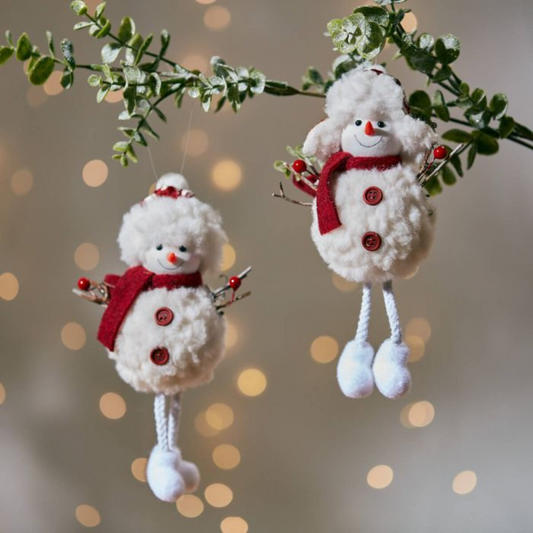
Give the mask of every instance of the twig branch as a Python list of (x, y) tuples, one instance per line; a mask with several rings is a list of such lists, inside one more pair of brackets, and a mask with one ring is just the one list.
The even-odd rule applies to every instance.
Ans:
[(280, 192), (278, 193), (273, 193), (272, 195), (273, 197), (282, 199), (293, 204), (303, 206), (310, 207), (313, 205), (312, 202), (303, 202), (292, 199), (286, 196), (283, 187), (282, 183), (280, 181)]

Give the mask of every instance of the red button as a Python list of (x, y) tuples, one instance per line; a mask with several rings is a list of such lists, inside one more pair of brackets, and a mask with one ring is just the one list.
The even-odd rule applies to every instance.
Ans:
[(166, 307), (164, 307), (157, 310), (155, 314), (155, 318), (158, 325), (162, 326), (166, 326), (170, 324), (173, 320), (174, 316), (172, 310)]
[(378, 250), (381, 246), (382, 240), (379, 234), (374, 232), (368, 232), (364, 234), (362, 240), (362, 244), (365, 249), (372, 252)]
[(371, 186), (364, 191), (363, 198), (364, 202), (369, 205), (373, 206), (378, 205), (382, 201), (383, 197), (383, 193), (381, 189), (375, 186)]
[(170, 358), (168, 350), (165, 348), (156, 348), (151, 351), (150, 357), (151, 361), (156, 365), (161, 366), (167, 364)]

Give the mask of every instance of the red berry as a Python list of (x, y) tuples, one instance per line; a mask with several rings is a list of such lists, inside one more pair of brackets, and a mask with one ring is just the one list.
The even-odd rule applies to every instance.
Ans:
[(443, 146), (437, 146), (434, 150), (434, 155), (435, 159), (443, 160), (447, 157), (448, 153), (447, 149)]
[(298, 159), (300, 160), (296, 160), (291, 167), (295, 170), (294, 171), (301, 174), (307, 170), (307, 166), (304, 160)]
[(78, 286), (80, 290), (87, 291), (89, 290), (91, 283), (90, 285), (90, 280), (84, 277), (83, 277), (78, 280)]
[(234, 276), (230, 278), (228, 282), (230, 286), (233, 290), (237, 290), (241, 286), (241, 282), (242, 283), (240, 278), (236, 276)]

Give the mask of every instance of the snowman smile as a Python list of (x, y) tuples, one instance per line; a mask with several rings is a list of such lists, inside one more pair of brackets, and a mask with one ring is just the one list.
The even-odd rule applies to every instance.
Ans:
[(369, 148), (377, 146), (383, 139), (383, 137), (380, 137), (378, 141), (375, 143), (371, 145), (366, 145), (362, 143), (361, 142), (358, 138), (357, 135), (354, 135), (357, 141), (362, 147)]
[(159, 258), (157, 261), (161, 267), (165, 269), (166, 270), (170, 270), (170, 271), (179, 269), (183, 264), (184, 262), (183, 260), (179, 262), (179, 263), (176, 267), (172, 268), (169, 268), (167, 267), (159, 261)]

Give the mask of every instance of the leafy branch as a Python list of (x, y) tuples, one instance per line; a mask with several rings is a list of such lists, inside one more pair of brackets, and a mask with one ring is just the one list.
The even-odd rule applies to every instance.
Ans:
[[(339, 55), (334, 61), (331, 71), (325, 76), (311, 66), (304, 75), (301, 90), (286, 82), (269, 79), (256, 68), (232, 67), (219, 57), (212, 58), (210, 74), (187, 69), (167, 56), (171, 36), (166, 30), (161, 31), (158, 43), (152, 34), (143, 37), (131, 17), (124, 17), (114, 32), (113, 24), (105, 15), (106, 1), (99, 4), (92, 15), (83, 0), (74, 0), (70, 7), (82, 20), (73, 26), (76, 31), (86, 29), (94, 39), (105, 40), (99, 61), (88, 64), (78, 63), (74, 55), (74, 45), (67, 39), (62, 40), (57, 55), (53, 35), (47, 31), (48, 53), (42, 54), (25, 32), (15, 42), (10, 31), (6, 32), (7, 46), (0, 46), (0, 65), (14, 57), (27, 64), (28, 80), (35, 85), (43, 85), (56, 69), (62, 70), (61, 85), (70, 90), (78, 70), (91, 71), (87, 82), (97, 90), (97, 103), (103, 101), (110, 92), (121, 92), (125, 110), (117, 117), (127, 124), (119, 128), (126, 139), (115, 144), (113, 158), (125, 165), (137, 161), (136, 146), (148, 146), (147, 136), (160, 138), (153, 125), (154, 118), (166, 122), (167, 118), (160, 105), (171, 97), (178, 109), (186, 96), (198, 100), (206, 112), (213, 109), (217, 112), (228, 104), (237, 113), (245, 101), (263, 93), (278, 96), (300, 96), (324, 98), (331, 85), (345, 73), (357, 67), (370, 66), (388, 42), (397, 48), (396, 58), (403, 58), (412, 69), (426, 76), (427, 84), (436, 86), (432, 95), (423, 90), (416, 91), (407, 98), (413, 115), (430, 123), (436, 118), (463, 127), (449, 129), (442, 136), (445, 141), (464, 144), (425, 186), (432, 195), (442, 190), (441, 182), (450, 185), (456, 182), (456, 174), (464, 176), (461, 154), (466, 153), (466, 166), (470, 169), (478, 155), (492, 155), (498, 152), (500, 140), (505, 139), (533, 150), (533, 132), (507, 114), (509, 102), (506, 94), (498, 93), (489, 99), (486, 91), (480, 88), (473, 89), (453, 70), (452, 65), (460, 56), (460, 41), (449, 33), (436, 38), (426, 33), (406, 32), (401, 23), (410, 10), (396, 8), (406, 0), (374, 0), (376, 5), (359, 7), (347, 17), (330, 21), (326, 29)], [(277, 168), (286, 174), (290, 165), (277, 163)]]

